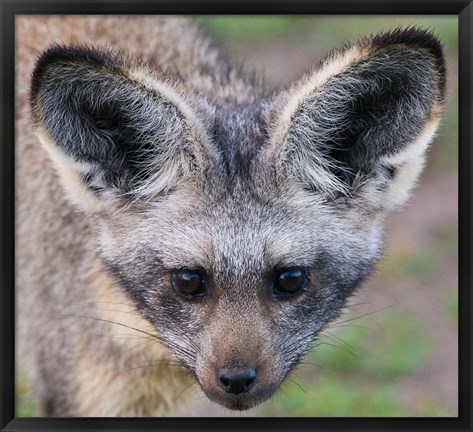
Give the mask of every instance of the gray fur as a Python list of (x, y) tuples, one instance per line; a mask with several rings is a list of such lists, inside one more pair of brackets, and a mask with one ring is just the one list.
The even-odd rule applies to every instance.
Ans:
[[(382, 187), (382, 183), (389, 180), (379, 163), (382, 156), (396, 153), (411, 143), (420, 135), (436, 101), (435, 96), (436, 88), (430, 83), (435, 82), (436, 71), (433, 57), (427, 52), (418, 52), (402, 47), (388, 47), (353, 65), (347, 70), (332, 78), (308, 98), (299, 108), (288, 131), (285, 151), (283, 157), (289, 175), (300, 178), (310, 188), (316, 190), (325, 188), (330, 193), (355, 193), (362, 187)], [(309, 175), (314, 168), (331, 180), (327, 185), (321, 184)], [(321, 145), (314, 146), (315, 141)], [(367, 185), (367, 178), (371, 184)]]
[[(407, 191), (400, 180), (404, 159), (394, 159), (421, 138), (430, 121), (437, 121), (443, 98), (443, 64), (436, 55), (438, 42), (427, 33), (411, 29), (362, 41), (353, 48), (351, 63), (320, 83), (315, 72), (290, 88), (267, 96), (253, 80), (239, 73), (184, 20), (161, 20), (163, 34), (178, 42), (174, 57), (165, 51), (156, 69), (105, 50), (79, 46), (57, 46), (42, 54), (33, 73), (31, 103), (36, 127), (74, 204), (69, 204), (38, 144), (26, 136), (19, 153), (18, 228), (20, 351), (34, 371), (40, 400), (46, 415), (90, 415), (84, 407), (94, 405), (94, 395), (86, 402), (81, 391), (85, 384), (75, 376), (88, 376), (83, 364), (93, 364), (100, 375), (112, 374), (111, 382), (127, 381), (119, 388), (130, 388), (130, 400), (118, 406), (113, 386), (98, 383), (96, 405), (109, 398), (110, 404), (91, 415), (154, 415), (170, 412), (165, 399), (167, 377), (157, 371), (119, 374), (156, 355), (144, 347), (137, 352), (114, 338), (113, 328), (131, 326), (124, 315), (115, 327), (102, 316), (103, 303), (97, 294), (102, 279), (112, 282), (105, 303), (119, 298), (132, 308), (147, 336), (163, 344), (162, 359), (172, 356), (192, 375), (209, 398), (232, 409), (247, 409), (269, 398), (310, 348), (320, 331), (337, 316), (348, 298), (370, 272), (382, 249), (382, 219), (388, 206), (386, 191), (396, 183)], [(215, 380), (219, 368), (245, 365), (258, 371), (256, 388), (238, 396), (221, 391)], [(307, 268), (309, 283), (299, 295), (283, 300), (272, 297), (270, 288), (276, 270), (295, 266)], [(206, 279), (207, 295), (199, 300), (180, 299), (170, 283), (173, 269), (201, 269)], [(321, 66), (341, 60), (347, 51), (334, 52)], [(395, 160), (400, 174), (390, 172), (387, 160)], [(157, 389), (138, 390), (153, 378)], [(289, 118), (284, 109), (288, 103), (296, 108)], [(423, 164), (415, 159), (417, 173)], [(37, 190), (42, 200), (33, 199)], [(399, 91), (400, 83), (410, 84)]]

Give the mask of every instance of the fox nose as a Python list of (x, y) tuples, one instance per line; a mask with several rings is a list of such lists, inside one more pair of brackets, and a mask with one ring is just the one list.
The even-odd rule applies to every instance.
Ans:
[(232, 368), (224, 368), (220, 369), (218, 376), (218, 383), (222, 389), (228, 393), (239, 394), (248, 392), (254, 385), (256, 380), (257, 375), (255, 370), (251, 368), (241, 367), (234, 367)]

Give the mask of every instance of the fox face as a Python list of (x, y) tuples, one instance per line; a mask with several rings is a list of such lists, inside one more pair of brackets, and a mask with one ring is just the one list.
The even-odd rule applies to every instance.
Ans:
[(307, 74), (289, 88), (243, 102), (204, 95), (176, 77), (111, 52), (78, 46), (52, 47), (39, 58), (32, 80), (31, 104), (38, 135), (55, 166), (67, 196), (96, 227), (98, 254), (106, 270), (156, 330), (159, 338), (189, 372), (209, 398), (231, 409), (245, 410), (271, 397), (327, 324), (337, 317), (346, 301), (371, 270), (382, 250), (382, 221), (386, 212), (404, 203), (422, 168), (425, 151), (436, 130), (445, 94), (445, 67), (440, 44), (430, 33), (409, 29), (381, 34), (336, 51), (322, 61), (318, 70)]

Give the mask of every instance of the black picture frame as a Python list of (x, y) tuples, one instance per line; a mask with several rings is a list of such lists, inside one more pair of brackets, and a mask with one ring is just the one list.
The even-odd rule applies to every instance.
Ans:
[[(109, 430), (113, 431), (152, 430), (168, 431), (193, 430), (295, 430), (368, 431), (421, 430), (472, 431), (472, 393), (472, 331), (471, 260), (472, 154), (472, 115), (473, 91), (472, 87), (473, 7), (471, 1), (453, 0), (416, 0), (412, 1), (374, 0), (355, 1), (347, 0), (300, 0), (292, 2), (287, 0), (257, 1), (242, 0), (233, 2), (213, 1), (113, 1), (8, 1), (2, 0), (0, 4), (1, 24), (1, 116), (0, 120), (1, 142), (1, 237), (0, 342), (1, 364), (0, 387), (0, 427), (2, 431)], [(14, 238), (15, 207), (14, 201), (14, 17), (19, 14), (135, 14), (139, 13), (162, 14), (339, 14), (454, 14), (458, 16), (459, 34), (459, 239), (459, 417), (453, 418), (202, 418), (15, 418), (14, 332)]]

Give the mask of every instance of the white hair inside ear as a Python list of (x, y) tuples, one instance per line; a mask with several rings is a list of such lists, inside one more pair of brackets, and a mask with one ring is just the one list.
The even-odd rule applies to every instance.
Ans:
[(411, 190), (415, 185), (423, 169), (425, 162), (427, 149), (434, 138), (439, 124), (439, 118), (429, 121), (420, 136), (413, 143), (403, 150), (395, 155), (382, 158), (381, 163), (388, 165), (394, 168), (394, 175), (392, 180), (384, 194), (384, 209), (391, 210), (403, 204), (408, 200)]

